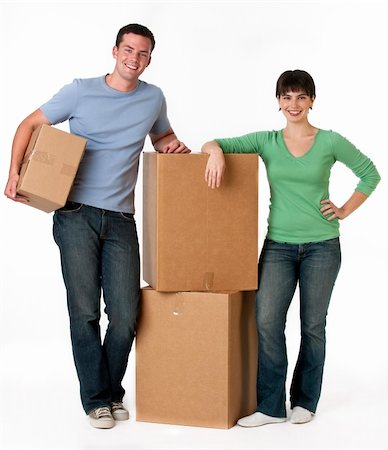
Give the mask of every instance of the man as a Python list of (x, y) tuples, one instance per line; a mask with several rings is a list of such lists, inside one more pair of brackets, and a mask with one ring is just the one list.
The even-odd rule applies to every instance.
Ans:
[[(112, 74), (90, 79), (77, 79), (65, 86), (50, 100), (23, 120), (17, 129), (13, 144), (9, 177), (4, 194), (13, 201), (24, 202), (28, 200), (16, 195), (20, 166), (33, 130), (42, 124), (55, 124), (68, 120), (71, 132), (87, 139), (87, 146), (66, 205), (54, 213), (54, 238), (60, 249), (63, 276), (66, 287), (73, 353), (80, 385), (81, 401), (92, 426), (99, 428), (111, 428), (117, 420), (127, 420), (129, 415), (123, 404), (124, 389), (121, 385), (135, 333), (140, 289), (140, 275), (139, 252), (134, 213), (134, 192), (138, 171), (139, 157), (148, 134), (155, 150), (164, 153), (189, 153), (189, 149), (176, 138), (166, 114), (166, 104), (162, 90), (138, 79), (151, 61), (151, 54), (155, 44), (154, 36), (148, 28), (138, 24), (129, 24), (119, 30), (113, 52), (116, 62)], [(101, 290), (105, 304), (105, 310), (109, 322), (104, 340), (101, 345), (99, 320)]]

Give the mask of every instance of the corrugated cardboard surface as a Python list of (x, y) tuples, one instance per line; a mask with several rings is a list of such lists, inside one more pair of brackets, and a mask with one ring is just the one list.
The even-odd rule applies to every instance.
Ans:
[(136, 341), (136, 416), (138, 421), (143, 421), (220, 428), (229, 428), (235, 425), (238, 418), (253, 413), (256, 406), (257, 340), (254, 292), (234, 292), (216, 293), (194, 292), (166, 293), (147, 288), (142, 290), (142, 306)]
[(226, 155), (226, 168), (225, 177), (220, 188), (216, 189), (207, 188), (204, 177), (208, 155), (201, 154), (176, 155), (172, 154), (144, 153), (143, 248), (143, 279), (157, 291), (187, 291), (250, 290), (257, 288), (258, 236), (258, 155)]
[(42, 125), (33, 132), (24, 159), (17, 188), (17, 194), (27, 197), (30, 201), (26, 204), (49, 213), (63, 206), (66, 202), (87, 142), (85, 139), (47, 125)]

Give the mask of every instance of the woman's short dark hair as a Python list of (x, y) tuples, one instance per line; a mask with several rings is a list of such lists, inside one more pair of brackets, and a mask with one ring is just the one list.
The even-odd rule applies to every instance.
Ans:
[(315, 89), (315, 84), (313, 79), (310, 74), (303, 70), (289, 70), (282, 73), (279, 78), (276, 85), (276, 97), (279, 98), (280, 96), (285, 94), (289, 91), (295, 92), (302, 91), (312, 98), (315, 98), (316, 94)]
[(143, 36), (151, 40), (151, 52), (152, 52), (155, 46), (155, 41), (153, 33), (146, 27), (142, 25), (134, 23), (135, 24), (129, 24), (125, 26), (120, 29), (117, 35), (116, 42), (116, 47), (118, 47), (122, 40), (124, 35), (130, 33), (131, 33)]

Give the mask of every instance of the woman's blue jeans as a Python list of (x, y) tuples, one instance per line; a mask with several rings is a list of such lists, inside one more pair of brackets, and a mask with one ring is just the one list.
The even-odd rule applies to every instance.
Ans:
[(259, 342), (257, 390), (257, 411), (273, 417), (286, 417), (286, 394), (285, 389), (288, 361), (287, 356), (285, 332), (286, 316), (298, 282), (300, 297), (301, 342), (290, 390), (291, 407), (300, 406), (314, 413), (320, 397), (325, 356), (325, 333), (326, 319), (331, 295), (341, 262), (341, 255), (339, 238), (324, 241), (304, 244), (281, 243), (266, 239), (259, 260), (259, 285), (257, 295), (257, 322)]
[[(135, 222), (132, 214), (114, 212), (72, 202), (68, 202), (65, 207), (55, 212), (53, 230), (54, 238), (60, 249), (63, 276), (67, 292), (67, 302), (70, 320), (71, 341), (77, 374), (80, 382), (81, 401), (86, 414), (99, 406), (108, 406), (113, 401), (122, 401), (125, 392), (121, 383), (126, 370), (129, 353), (134, 339), (140, 292), (140, 276), (139, 249)], [(101, 343), (100, 314), (101, 291), (103, 295), (108, 322), (106, 333)]]

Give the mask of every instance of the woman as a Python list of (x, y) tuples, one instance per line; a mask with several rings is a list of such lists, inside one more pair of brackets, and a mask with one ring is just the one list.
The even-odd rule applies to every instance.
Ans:
[[(257, 408), (255, 413), (239, 420), (238, 424), (245, 427), (251, 427), (287, 421), (285, 388), (287, 367), (287, 353), (284, 333), (287, 313), (298, 282), (300, 293), (301, 341), (299, 354), (293, 375), (290, 392), (291, 423), (305, 423), (310, 421), (315, 413), (320, 395), (325, 355), (325, 333), (326, 317), (333, 287), (340, 267), (341, 257), (339, 238), (339, 220), (345, 219), (362, 204), (377, 186), (380, 177), (373, 163), (352, 144), (336, 132), (323, 130), (309, 124), (308, 115), (313, 106), (316, 94), (314, 81), (307, 72), (301, 70), (285, 71), (277, 80), (276, 95), (280, 108), (286, 119), (286, 127), (279, 131), (264, 131), (251, 133), (237, 138), (219, 139), (206, 143), (201, 150), (209, 155), (205, 176), (210, 188), (220, 187), (225, 165), (223, 153), (258, 153), (266, 165), (271, 197), (268, 230), (259, 261), (259, 284), (257, 294), (257, 322), (259, 341), (257, 394)], [(329, 178), (331, 168), (336, 161), (342, 161), (360, 180), (355, 191), (342, 207), (337, 207), (329, 198)]]

